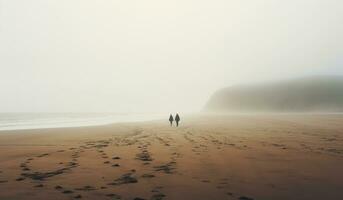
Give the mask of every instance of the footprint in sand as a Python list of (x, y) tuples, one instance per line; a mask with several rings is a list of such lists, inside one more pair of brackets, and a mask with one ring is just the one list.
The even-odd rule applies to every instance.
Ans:
[(42, 157), (49, 156), (51, 154), (47, 153), (43, 153), (45, 154), (42, 154), (35, 157), (41, 158)]
[(153, 160), (149, 152), (147, 151), (142, 151), (141, 153), (137, 154), (136, 153), (136, 158), (137, 160), (146, 161), (151, 161)]
[(161, 192), (160, 189), (164, 188), (162, 187), (155, 187), (155, 189), (154, 189), (150, 192), (155, 193), (151, 196), (150, 200), (161, 200), (165, 197), (167, 196)]
[(20, 164), (20, 169), (21, 167), (22, 171), (29, 171), (28, 165), (27, 167), (28, 162), (25, 162)]
[(62, 186), (58, 185), (54, 187), (56, 188), (54, 189), (58, 190), (62, 190), (64, 188)]
[(61, 192), (64, 194), (70, 194), (75, 193), (71, 190), (65, 190)]
[(132, 173), (126, 173), (128, 174), (123, 174), (123, 175), (112, 182), (110, 183), (107, 184), (109, 185), (116, 185), (129, 184), (136, 183), (138, 182), (137, 178), (134, 177)]
[(121, 199), (121, 196), (116, 194), (111, 193), (109, 194), (104, 195), (108, 197), (109, 197), (113, 199)]
[(177, 163), (173, 161), (171, 162), (170, 162), (164, 165), (157, 166), (153, 167), (155, 168), (155, 171), (161, 171), (167, 174), (173, 174), (175, 169), (175, 164)]
[(88, 186), (85, 186), (81, 188), (77, 188), (74, 190), (85, 191), (90, 191), (97, 190), (95, 187), (87, 185)]
[(42, 184), (37, 184), (39, 185), (36, 185), (33, 187), (40, 188), (45, 186)]
[(140, 177), (145, 178), (154, 178), (156, 176), (152, 174), (144, 174)]
[(237, 199), (239, 200), (255, 200), (252, 198), (244, 196), (242, 196)]
[(47, 178), (51, 177), (65, 173), (65, 171), (66, 171), (73, 167), (72, 166), (68, 168), (64, 168), (53, 171), (47, 172), (42, 172), (26, 173), (22, 173), (21, 175), (27, 178), (30, 178), (34, 180), (41, 180), (41, 181), (46, 179)]
[(234, 196), (234, 193), (230, 192), (225, 193), (229, 196)]
[(24, 179), (26, 178), (20, 177), (15, 180), (17, 181), (21, 181), (26, 180)]

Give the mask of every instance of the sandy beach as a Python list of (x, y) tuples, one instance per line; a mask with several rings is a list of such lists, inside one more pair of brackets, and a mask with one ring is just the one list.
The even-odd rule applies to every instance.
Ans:
[(167, 121), (160, 121), (118, 124), (103, 126), (15, 131), (0, 131), (0, 199), (9, 200), (84, 199), (117, 199), (132, 200), (147, 199), (156, 200), (161, 199), (186, 200), (195, 199), (278, 200), (299, 199), (303, 200), (330, 199), (343, 199), (343, 115), (238, 115), (226, 116), (195, 116), (183, 119), (180, 127), (170, 127)]

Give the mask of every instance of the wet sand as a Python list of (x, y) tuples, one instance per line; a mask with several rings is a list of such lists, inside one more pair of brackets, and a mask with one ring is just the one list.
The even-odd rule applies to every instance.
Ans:
[(239, 115), (235, 116), (200, 116), (183, 119), (180, 127), (170, 127), (167, 121), (118, 124), (94, 127), (66, 128), (0, 132), (0, 199), (12, 200), (17, 199), (45, 200), (50, 199), (149, 199), (153, 200), (166, 199), (184, 200), (197, 199), (273, 200), (296, 199), (306, 200), (327, 199), (343, 199), (343, 115)]

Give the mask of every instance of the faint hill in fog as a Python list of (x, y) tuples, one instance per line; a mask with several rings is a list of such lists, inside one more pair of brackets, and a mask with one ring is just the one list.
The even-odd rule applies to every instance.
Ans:
[(222, 89), (216, 92), (210, 99), (205, 107), (204, 111), (225, 112), (343, 112), (343, 76), (318, 76), (313, 77), (283, 81), (246, 85), (238, 85)]

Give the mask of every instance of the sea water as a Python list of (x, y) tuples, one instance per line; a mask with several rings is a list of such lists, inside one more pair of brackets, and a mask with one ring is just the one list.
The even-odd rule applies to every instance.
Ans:
[(92, 126), (123, 122), (135, 122), (161, 119), (166, 116), (159, 114), (154, 113), (152, 114), (142, 113), (138, 114), (118, 113), (0, 113), (0, 130), (12, 130), (35, 129), (46, 128), (69, 127)]

